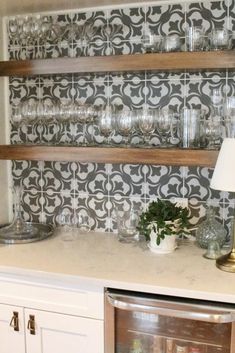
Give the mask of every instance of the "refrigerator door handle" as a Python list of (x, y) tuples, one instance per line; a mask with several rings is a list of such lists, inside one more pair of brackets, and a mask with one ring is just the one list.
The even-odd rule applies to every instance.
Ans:
[[(222, 308), (215, 309), (211, 308), (207, 310), (204, 306), (203, 310), (200, 306), (194, 305), (193, 310), (189, 310), (185, 309), (185, 305), (181, 303), (174, 303), (172, 307), (172, 302), (169, 301), (169, 307), (161, 306), (161, 304), (156, 301), (156, 305), (146, 305), (142, 303), (135, 302), (131, 302), (129, 296), (127, 302), (123, 296), (123, 300), (121, 296), (109, 293), (108, 298), (109, 303), (114, 307), (122, 310), (133, 311), (138, 311), (147, 313), (160, 315), (178, 318), (184, 319), (195, 320), (203, 321), (213, 323), (230, 323), (235, 321), (235, 316), (234, 312), (230, 311), (222, 311)], [(136, 302), (138, 298), (134, 298)], [(163, 303), (166, 305), (166, 302)], [(189, 307), (192, 309), (192, 306)]]

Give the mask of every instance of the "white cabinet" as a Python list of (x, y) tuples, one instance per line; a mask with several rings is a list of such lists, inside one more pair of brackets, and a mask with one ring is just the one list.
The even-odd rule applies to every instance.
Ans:
[(103, 293), (103, 289), (91, 288), (88, 289), (80, 284), (71, 285), (60, 283), (33, 281), (21, 281), (0, 276), (0, 353), (50, 353), (54, 352), (59, 353), (104, 353), (104, 332), (103, 309), (104, 302)]
[[(50, 353), (54, 352), (59, 353), (94, 353), (103, 353), (103, 321), (74, 316), (41, 311), (37, 310), (29, 309), (25, 310), (26, 326), (26, 341), (27, 353)], [(32, 328), (30, 325), (30, 317)]]
[(11, 353), (15, 352), (20, 353), (25, 353), (25, 346), (24, 323), (24, 317), (23, 308), (15, 306), (6, 305), (0, 304), (0, 353)]

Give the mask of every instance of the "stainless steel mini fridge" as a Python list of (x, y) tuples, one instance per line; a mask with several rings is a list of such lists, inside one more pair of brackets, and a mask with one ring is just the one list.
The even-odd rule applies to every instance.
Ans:
[(210, 301), (192, 300), (177, 297), (152, 295), (137, 293), (111, 290), (107, 290), (105, 297), (105, 353), (235, 353), (235, 305), (219, 303)]

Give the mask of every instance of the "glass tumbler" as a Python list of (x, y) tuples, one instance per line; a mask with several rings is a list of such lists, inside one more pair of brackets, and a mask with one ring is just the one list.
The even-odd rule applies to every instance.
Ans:
[(115, 210), (115, 215), (114, 217), (117, 223), (118, 235), (119, 241), (121, 242), (128, 243), (132, 243), (138, 241), (139, 232), (138, 232), (137, 228), (139, 220), (139, 211), (131, 207), (130, 209), (126, 210), (123, 208), (116, 207)]
[(186, 42), (186, 47), (188, 51), (200, 51), (205, 49), (206, 45), (206, 41), (205, 32), (204, 28), (196, 26), (191, 26), (186, 29), (186, 36), (185, 40)]
[(180, 147), (185, 148), (199, 148), (200, 146), (200, 127), (201, 111), (197, 109), (192, 109), (184, 108), (181, 113), (180, 115), (180, 119), (178, 127), (179, 131), (178, 133), (180, 138)]
[(211, 50), (222, 50), (231, 49), (232, 47), (232, 40), (233, 36), (232, 35), (232, 31), (229, 30), (225, 28), (214, 28), (211, 32), (208, 37), (209, 39), (209, 46)]

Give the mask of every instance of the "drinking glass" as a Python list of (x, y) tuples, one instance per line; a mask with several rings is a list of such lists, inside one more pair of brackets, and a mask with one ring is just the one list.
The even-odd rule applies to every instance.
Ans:
[(100, 133), (104, 136), (104, 138), (103, 143), (109, 145), (110, 145), (111, 142), (110, 139), (113, 132), (114, 126), (115, 113), (113, 107), (112, 107), (108, 105), (107, 106), (103, 108), (98, 116), (98, 125)]
[(220, 139), (222, 135), (222, 117), (216, 116), (210, 116), (204, 123), (204, 132), (207, 143), (207, 144), (206, 148), (211, 149), (218, 149), (220, 145)]
[(232, 47), (232, 40), (233, 38), (232, 31), (229, 30), (225, 28), (214, 28), (209, 34), (208, 36), (209, 40), (209, 45), (211, 50), (222, 50), (231, 49)]
[(11, 104), (11, 120), (12, 124), (17, 130), (17, 137), (16, 144), (18, 144), (22, 143), (20, 136), (21, 128), (24, 124), (25, 126), (25, 121), (22, 115), (22, 103)]
[(72, 212), (68, 209), (64, 208), (60, 210), (56, 218), (57, 227), (59, 228), (59, 232), (60, 234), (61, 240), (66, 242), (75, 240), (75, 236), (73, 228), (73, 217)]
[(143, 138), (143, 144), (146, 146), (150, 147), (150, 142), (151, 136), (154, 132), (156, 128), (156, 110), (152, 109), (149, 109), (144, 107), (144, 108), (139, 111), (137, 117), (137, 125), (139, 129), (142, 134)]
[[(72, 102), (72, 100), (65, 98), (66, 99), (61, 99), (59, 106), (59, 113), (57, 118), (58, 124), (57, 140), (58, 142), (66, 145), (70, 143), (71, 141), (71, 123), (74, 117), (75, 112), (74, 111), (74, 106)], [(72, 139), (73, 141), (73, 136)]]
[[(89, 141), (87, 135), (87, 130), (89, 130), (89, 126), (93, 124), (96, 114), (96, 110), (92, 105), (88, 104), (83, 104), (76, 102), (74, 106), (74, 111), (75, 121), (81, 124), (83, 129), (83, 133), (82, 138), (81, 145), (86, 146), (89, 144)], [(89, 136), (93, 136), (93, 132), (91, 132)], [(94, 141), (90, 141), (90, 144), (94, 143), (92, 142)]]
[(224, 96), (219, 88), (213, 88), (211, 91), (211, 98), (212, 114), (214, 115), (223, 116), (224, 102)]
[(114, 220), (115, 220), (117, 224), (118, 234), (119, 241), (125, 243), (131, 243), (135, 242), (139, 240), (139, 233), (137, 229), (138, 223), (139, 223), (139, 219), (140, 211), (135, 209), (134, 207), (130, 207), (129, 209), (125, 209), (124, 205), (120, 205), (116, 207), (115, 206), (114, 216)]
[(92, 224), (91, 223), (91, 217), (89, 211), (88, 211), (84, 209), (83, 210), (79, 210), (75, 212), (74, 221), (74, 226), (77, 227), (80, 233), (88, 233), (91, 229)]
[(133, 114), (131, 110), (124, 109), (120, 111), (119, 111), (116, 116), (116, 121), (115, 125), (117, 132), (121, 134), (123, 138), (123, 145), (126, 146), (130, 143), (130, 138), (132, 133), (134, 129), (134, 119)]
[(144, 30), (144, 33), (142, 37), (142, 41), (141, 42), (144, 53), (154, 52), (155, 50), (155, 39), (156, 37), (152, 30), (148, 27), (150, 26), (146, 26)]
[(162, 51), (165, 52), (175, 52), (180, 51), (181, 47), (181, 39), (179, 35), (175, 34), (171, 34), (164, 37), (163, 36), (162, 43)]
[(165, 148), (170, 147), (170, 144), (169, 143), (172, 136), (172, 132), (173, 112), (171, 109), (165, 108), (161, 108), (163, 109), (159, 109), (157, 113), (157, 117), (156, 124), (157, 130), (161, 138), (161, 147)]
[(205, 30), (203, 27), (193, 26), (189, 26), (186, 30), (186, 46), (187, 50), (192, 51), (200, 51), (205, 49), (206, 47), (206, 43)]
[(233, 138), (235, 138), (235, 96), (233, 97), (227, 97), (224, 107), (224, 115), (225, 133), (226, 137)]
[(180, 142), (180, 146), (183, 148), (200, 148), (201, 130), (200, 132), (201, 124), (201, 114), (202, 114), (201, 110), (197, 109), (183, 108), (180, 115), (179, 130)]
[[(37, 120), (37, 106), (38, 102), (36, 99), (32, 98), (30, 98), (23, 102), (22, 103), (21, 110), (22, 108), (22, 115), (27, 129), (26, 134), (26, 138), (28, 143), (35, 143), (37, 138), (37, 135), (35, 131), (35, 128)], [(34, 135), (33, 140), (32, 139), (32, 135), (30, 135), (29, 127), (30, 128), (31, 127), (33, 135)]]
[(16, 17), (12, 18), (10, 18), (8, 22), (8, 34), (10, 41), (12, 41), (14, 46), (16, 43), (17, 45), (18, 33), (18, 22)]

